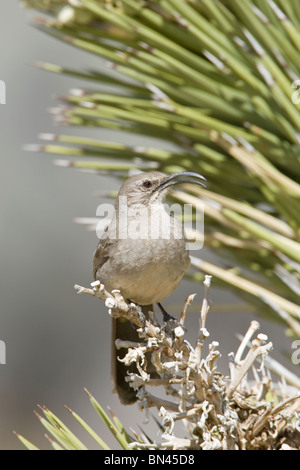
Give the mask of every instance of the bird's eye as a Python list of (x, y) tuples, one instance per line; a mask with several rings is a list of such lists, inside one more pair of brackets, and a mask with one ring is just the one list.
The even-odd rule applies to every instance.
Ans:
[(151, 181), (147, 180), (146, 179), (143, 183), (143, 186), (146, 188), (151, 188), (152, 186), (152, 185)]

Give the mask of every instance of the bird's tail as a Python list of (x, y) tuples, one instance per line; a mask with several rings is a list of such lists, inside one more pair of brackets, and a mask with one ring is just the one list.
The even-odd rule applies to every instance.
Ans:
[[(111, 384), (113, 393), (117, 393), (121, 402), (124, 404), (133, 404), (137, 399), (136, 395), (137, 391), (133, 389), (125, 379), (128, 375), (128, 373), (137, 373), (137, 369), (135, 365), (125, 366), (124, 363), (119, 360), (123, 358), (127, 350), (123, 349), (116, 350), (116, 339), (120, 339), (125, 341), (140, 342), (140, 339), (136, 330), (136, 326), (132, 323), (123, 319), (112, 319), (112, 346), (111, 369)], [(141, 306), (141, 309), (147, 319), (149, 316), (148, 312), (153, 310), (153, 305)]]

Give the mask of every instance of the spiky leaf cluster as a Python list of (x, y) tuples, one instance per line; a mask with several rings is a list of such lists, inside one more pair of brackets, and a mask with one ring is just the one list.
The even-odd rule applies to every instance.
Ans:
[[(61, 125), (112, 129), (120, 132), (120, 142), (74, 136), (64, 133), (56, 136), (47, 134), (40, 136), (47, 141), (35, 149), (66, 157), (58, 163), (103, 174), (109, 172), (125, 178), (132, 169), (146, 170), (154, 168), (167, 173), (184, 170), (198, 171), (207, 178), (209, 185), (205, 191), (190, 188), (190, 196), (174, 192), (174, 199), (182, 202), (203, 203), (205, 208), (205, 245), (220, 254), (225, 269), (203, 260), (192, 260), (196, 271), (190, 276), (195, 280), (203, 279), (202, 272), (211, 274), (224, 285), (237, 290), (258, 307), (276, 312), (296, 334), (300, 335), (299, 280), (300, 249), (299, 179), (300, 175), (299, 155), (300, 107), (299, 103), (300, 53), (300, 3), (292, 0), (148, 0), (70, 0), (58, 2), (27, 1), (26, 5), (44, 11), (48, 4), (47, 17), (37, 19), (38, 28), (58, 39), (95, 56), (94, 70), (69, 70), (67, 65), (37, 64), (43, 69), (58, 73), (67, 73), (73, 76), (87, 79), (86, 89), (75, 88), (61, 98), (62, 104), (55, 110), (55, 118)], [(141, 146), (136, 144), (135, 136), (153, 138), (153, 145)]]

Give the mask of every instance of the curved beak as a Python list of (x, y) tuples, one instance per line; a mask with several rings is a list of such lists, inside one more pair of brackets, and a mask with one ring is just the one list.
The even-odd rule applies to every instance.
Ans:
[(180, 173), (176, 173), (166, 176), (162, 181), (155, 189), (160, 191), (170, 187), (177, 184), (181, 184), (185, 183), (192, 184), (197, 184), (205, 187), (205, 184), (202, 182), (207, 180), (201, 175), (197, 173), (191, 172), (178, 172)]

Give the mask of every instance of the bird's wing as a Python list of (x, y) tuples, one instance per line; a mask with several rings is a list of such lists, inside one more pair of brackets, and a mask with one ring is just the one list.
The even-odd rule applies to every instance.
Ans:
[(94, 279), (96, 280), (97, 271), (102, 267), (109, 258), (109, 252), (112, 245), (112, 241), (107, 235), (108, 231), (108, 227), (106, 227), (102, 237), (99, 241), (98, 245), (94, 253), (93, 260), (93, 271)]

